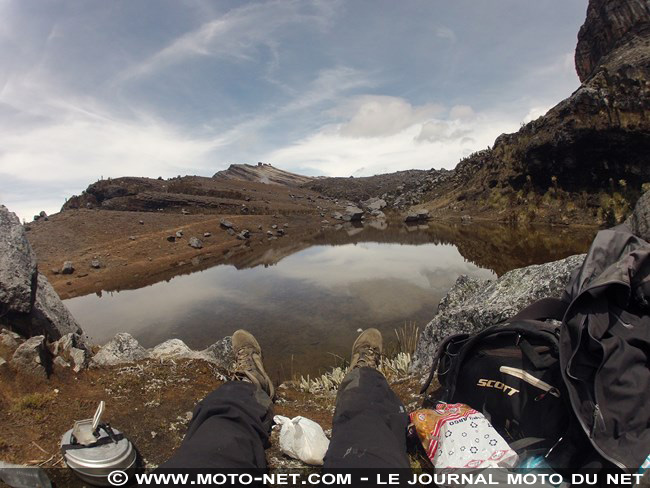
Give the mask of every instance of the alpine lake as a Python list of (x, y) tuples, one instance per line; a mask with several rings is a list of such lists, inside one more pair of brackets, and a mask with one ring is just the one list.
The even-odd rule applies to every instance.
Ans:
[(292, 378), (296, 375), (317, 374), (348, 359), (351, 346), (360, 329), (375, 327), (382, 331), (386, 347), (395, 346), (397, 329), (414, 324), (421, 330), (435, 314), (439, 303), (461, 274), (484, 279), (494, 279), (512, 269), (555, 260), (586, 251), (597, 229), (543, 226), (523, 227), (472, 222), (468, 224), (432, 222), (421, 225), (408, 225), (390, 221), (325, 229), (308, 240), (292, 241), (289, 236), (275, 242), (271, 249), (163, 281), (140, 289), (106, 292), (68, 299), (65, 303), (94, 342), (102, 345), (119, 332), (129, 332), (145, 347), (152, 347), (170, 338), (182, 339), (191, 349), (203, 349), (240, 328), (245, 328), (254, 334), (262, 346), (267, 369), (274, 379)]

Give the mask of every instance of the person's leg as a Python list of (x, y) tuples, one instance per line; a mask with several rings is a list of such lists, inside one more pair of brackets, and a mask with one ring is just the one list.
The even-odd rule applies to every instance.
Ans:
[(359, 337), (353, 346), (351, 368), (341, 385), (337, 396), (336, 409), (333, 421), (332, 439), (323, 464), (326, 469), (341, 468), (410, 468), (406, 450), (406, 438), (408, 419), (405, 407), (389, 386), (384, 376), (377, 369), (381, 352), (382, 343), (381, 334), (375, 329), (367, 329)]
[(159, 467), (161, 469), (200, 468), (242, 468), (247, 469), (266, 468), (265, 449), (268, 445), (269, 435), (273, 416), (272, 407), (273, 386), (263, 367), (260, 346), (252, 335), (245, 331), (240, 330), (233, 333), (233, 350), (236, 359), (235, 372), (240, 381), (231, 381), (224, 384), (211, 393), (197, 405), (183, 442), (169, 460)]
[(273, 416), (271, 407), (272, 403), (268, 395), (254, 384), (238, 381), (231, 381), (220, 386), (197, 405), (194, 414), (182, 443), (169, 460), (159, 467), (164, 469), (175, 468), (266, 468), (265, 449), (268, 445), (269, 433)]

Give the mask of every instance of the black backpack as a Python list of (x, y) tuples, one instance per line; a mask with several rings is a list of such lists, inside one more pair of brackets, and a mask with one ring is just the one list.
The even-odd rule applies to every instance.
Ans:
[[(440, 345), (433, 362), (431, 373), (421, 393), (425, 393), (436, 371), (441, 388), (436, 398), (440, 401), (467, 404), (484, 413), (495, 427), (514, 448), (534, 445), (544, 451), (551, 466), (569, 468), (601, 468), (638, 469), (650, 453), (650, 244), (634, 235), (624, 226), (598, 232), (582, 265), (574, 274), (562, 299), (545, 299), (531, 305), (505, 323), (493, 326), (473, 335), (463, 334), (449, 337)], [(556, 325), (540, 320), (549, 318), (560, 320)]]
[(550, 318), (561, 319), (567, 304), (557, 299), (544, 299), (525, 309), (507, 322), (493, 326), (473, 335), (461, 334), (448, 337), (438, 348), (428, 380), (420, 393), (426, 392), (435, 372), (442, 388), (436, 392), (435, 402), (464, 403), (483, 413), (506, 440), (517, 448), (534, 448), (549, 451), (565, 434), (570, 422), (568, 398), (560, 370), (559, 353), (559, 322), (551, 323), (540, 320)]

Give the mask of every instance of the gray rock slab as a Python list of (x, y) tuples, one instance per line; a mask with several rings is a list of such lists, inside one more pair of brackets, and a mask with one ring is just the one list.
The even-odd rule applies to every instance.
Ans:
[(91, 365), (96, 366), (109, 366), (123, 364), (138, 361), (146, 358), (147, 354), (145, 350), (130, 333), (119, 333), (99, 350), (92, 359)]
[(33, 328), (35, 330), (46, 332), (50, 339), (58, 339), (67, 334), (72, 333), (81, 336), (82, 332), (81, 328), (44, 275), (39, 274), (37, 281), (38, 285), (31, 319)]
[(193, 248), (197, 249), (201, 249), (203, 247), (202, 243), (199, 239), (195, 237), (191, 237), (189, 240), (188, 245)]
[(6, 329), (0, 330), (0, 344), (9, 349), (14, 350), (19, 346), (23, 339), (20, 335), (14, 332), (10, 331)]
[(189, 348), (181, 339), (170, 339), (152, 348), (148, 353), (149, 357), (156, 359), (177, 358), (187, 358), (192, 357), (194, 351)]
[(222, 368), (227, 370), (231, 369), (234, 361), (232, 346), (232, 340), (231, 336), (227, 336), (213, 344), (204, 350), (200, 351), (206, 360)]
[(29, 339), (19, 346), (14, 353), (10, 362), (11, 366), (17, 371), (22, 373), (44, 378), (48, 376), (48, 360), (47, 350), (45, 346), (45, 336), (39, 335)]
[(650, 241), (650, 192), (646, 192), (638, 200), (632, 213), (627, 219), (625, 223), (631, 230), (634, 234), (647, 241)]
[(525, 307), (539, 299), (547, 297), (561, 297), (573, 271), (582, 264), (585, 255), (575, 255), (564, 259), (540, 265), (535, 265), (513, 270), (494, 280), (479, 280), (461, 276), (449, 292), (440, 302), (436, 316), (428, 323), (420, 335), (412, 365), (413, 370), (425, 370), (430, 368), (433, 357), (440, 342), (449, 335), (460, 333), (474, 333), (511, 317)]
[(5, 206), (0, 205), (0, 312), (12, 311), (22, 313), (30, 313), (34, 298), (37, 270), (36, 261), (24, 229), (15, 213), (10, 212)]
[(74, 366), (73, 371), (77, 373), (86, 368), (88, 364), (88, 354), (86, 350), (74, 347), (70, 349), (69, 354), (70, 357)]

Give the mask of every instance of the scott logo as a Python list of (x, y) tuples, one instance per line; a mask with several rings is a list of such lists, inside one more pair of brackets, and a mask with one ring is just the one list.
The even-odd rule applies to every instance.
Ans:
[(495, 380), (479, 379), (477, 385), (481, 387), (493, 388), (501, 390), (505, 393), (512, 397), (515, 393), (519, 393), (519, 390), (507, 385), (502, 382)]

